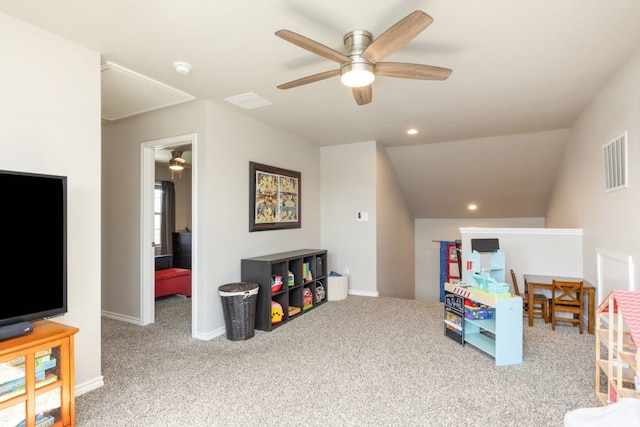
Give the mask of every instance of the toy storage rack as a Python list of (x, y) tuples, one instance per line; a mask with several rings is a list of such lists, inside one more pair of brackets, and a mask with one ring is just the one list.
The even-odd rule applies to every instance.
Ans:
[[(493, 294), (475, 287), (458, 284), (445, 283), (445, 292), (495, 308), (494, 316), (490, 319), (460, 319), (460, 325), (462, 329), (462, 344), (467, 343), (494, 357), (496, 366), (502, 366), (522, 363), (523, 338), (522, 315), (522, 297), (509, 294)], [(447, 335), (447, 319), (451, 317), (451, 312), (447, 313), (445, 308), (445, 335)]]

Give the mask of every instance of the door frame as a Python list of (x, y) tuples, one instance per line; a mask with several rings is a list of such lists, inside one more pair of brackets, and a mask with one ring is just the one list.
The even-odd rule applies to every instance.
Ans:
[(192, 294), (191, 298), (192, 314), (191, 322), (192, 336), (196, 330), (198, 291), (198, 247), (197, 200), (197, 173), (198, 167), (197, 144), (197, 133), (191, 133), (141, 143), (141, 185), (140, 192), (141, 196), (140, 223), (140, 324), (144, 326), (155, 322), (155, 265), (154, 258), (155, 254), (153, 229), (154, 225), (155, 152), (158, 149), (191, 144), (192, 150), (192, 164), (191, 168), (192, 182), (191, 207), (192, 217), (191, 222), (192, 230), (196, 230), (192, 234)]

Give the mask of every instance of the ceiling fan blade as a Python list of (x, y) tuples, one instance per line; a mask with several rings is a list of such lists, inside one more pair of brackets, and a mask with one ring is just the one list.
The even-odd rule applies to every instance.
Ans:
[(340, 70), (338, 69), (307, 76), (287, 83), (277, 86), (278, 89), (287, 89), (311, 83), (329, 78), (336, 76), (340, 74)]
[(446, 80), (452, 72), (451, 69), (427, 65), (395, 62), (380, 62), (375, 65), (375, 75), (410, 79), (433, 80)]
[(372, 85), (368, 85), (363, 87), (352, 88), (353, 95), (358, 105), (364, 105), (372, 102)]
[(375, 63), (383, 59), (412, 40), (432, 23), (433, 19), (427, 14), (419, 10), (416, 10), (392, 26), (376, 39), (365, 49), (361, 56), (368, 61)]
[(303, 36), (289, 30), (280, 30), (275, 33), (275, 35), (289, 42), (320, 56), (339, 63), (350, 62), (350, 58), (341, 53), (334, 50), (322, 44)]

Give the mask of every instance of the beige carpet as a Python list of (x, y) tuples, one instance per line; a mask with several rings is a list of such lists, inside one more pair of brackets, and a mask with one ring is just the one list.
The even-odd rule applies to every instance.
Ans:
[(180, 297), (163, 300), (157, 304), (157, 322), (145, 328), (103, 317), (103, 371), (105, 386), (76, 398), (78, 426), (482, 426), (562, 426), (564, 414), (573, 408), (599, 406), (594, 391), (594, 337), (569, 326), (557, 326), (556, 331), (536, 318), (535, 327), (524, 326), (524, 363), (496, 368), (493, 359), (469, 345), (463, 347), (443, 335), (443, 304), (399, 299), (349, 296), (346, 300), (329, 302), (270, 332), (256, 331), (255, 336), (245, 341), (229, 341), (223, 336), (208, 342), (190, 338), (190, 301)]

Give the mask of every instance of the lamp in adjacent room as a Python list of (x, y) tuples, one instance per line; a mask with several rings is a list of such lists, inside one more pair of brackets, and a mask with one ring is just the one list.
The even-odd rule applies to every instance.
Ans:
[(184, 165), (186, 162), (182, 157), (182, 152), (180, 151), (173, 151), (171, 152), (172, 156), (169, 162), (169, 167), (171, 171), (172, 175), (172, 179), (173, 179), (173, 175), (175, 171), (179, 171), (180, 173), (180, 179), (182, 176), (182, 170), (184, 169)]

